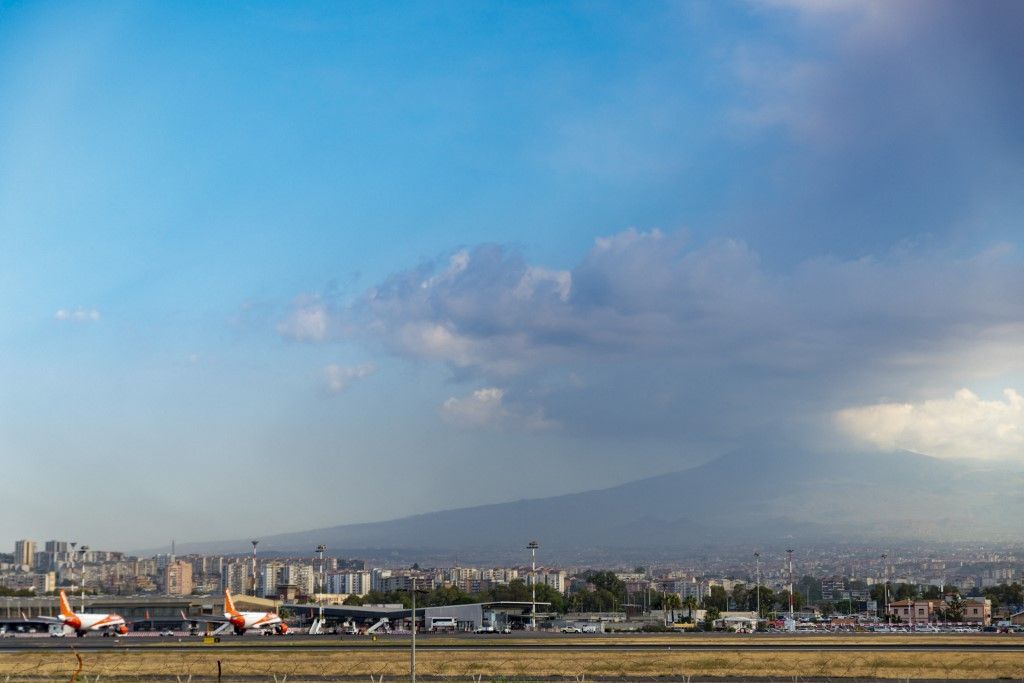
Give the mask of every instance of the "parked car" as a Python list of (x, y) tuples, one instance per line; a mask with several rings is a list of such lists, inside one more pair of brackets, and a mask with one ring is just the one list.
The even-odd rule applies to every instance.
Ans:
[(582, 633), (582, 629), (578, 627), (572, 626), (565, 626), (561, 628), (561, 633)]

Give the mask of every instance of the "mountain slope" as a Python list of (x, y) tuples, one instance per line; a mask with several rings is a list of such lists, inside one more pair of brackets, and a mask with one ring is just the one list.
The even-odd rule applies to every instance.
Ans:
[[(436, 512), (387, 521), (349, 525), (263, 537), (260, 550), (305, 553), (320, 542), (334, 549), (441, 549), (456, 552), (517, 548), (530, 538), (540, 538), (545, 545), (565, 553), (588, 548), (678, 548), (751, 542), (781, 543), (789, 537), (807, 541), (893, 539), (930, 541), (980, 539), (997, 540), (1017, 534), (1015, 522), (1024, 510), (1024, 474), (1017, 472), (987, 473), (912, 453), (827, 455), (792, 449), (761, 450), (757, 452), (737, 451), (697, 467), (594, 491)], [(247, 546), (242, 542), (191, 544), (185, 551), (237, 552)]]

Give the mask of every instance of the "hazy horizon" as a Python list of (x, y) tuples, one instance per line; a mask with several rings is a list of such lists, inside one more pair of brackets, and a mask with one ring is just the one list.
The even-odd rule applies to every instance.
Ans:
[(0, 10), (0, 459), (7, 481), (0, 550), (21, 538), (82, 540), (97, 548), (140, 548), (178, 541), (220, 540), (396, 518), (410, 514), (596, 489), (688, 467), (738, 449), (785, 442), (822, 454), (916, 452), (969, 467), (1024, 467), (1024, 245), (1023, 4), (1005, 1), (773, 2), (429, 4), (6, 4)]

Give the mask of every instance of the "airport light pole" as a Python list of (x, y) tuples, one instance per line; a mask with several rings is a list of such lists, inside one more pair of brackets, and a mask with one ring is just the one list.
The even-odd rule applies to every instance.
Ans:
[(532, 540), (528, 544), (527, 549), (531, 550), (531, 587), (532, 591), (531, 596), (531, 630), (536, 631), (536, 552), (539, 547), (538, 541)]
[(417, 627), (416, 604), (416, 592), (429, 592), (424, 590), (420, 591), (416, 588), (416, 577), (414, 573), (411, 578), (412, 582), (411, 589), (411, 598), (412, 602), (411, 615), (411, 639), (410, 662), (410, 683), (416, 683), (416, 637)]
[(86, 554), (90, 548), (88, 545), (82, 545), (79, 549), (81, 553), (81, 608), (84, 613), (86, 607), (85, 603), (86, 577)]
[(74, 582), (75, 578), (74, 574), (75, 566), (75, 561), (77, 542), (69, 542), (71, 552), (69, 558), (71, 584), (70, 589), (73, 597), (75, 587)]
[(756, 603), (757, 619), (759, 623), (761, 617), (760, 596), (760, 576), (759, 563), (760, 553), (755, 551), (754, 555), (755, 559), (756, 589)]
[(790, 620), (794, 621), (794, 597), (793, 590), (794, 592), (793, 571), (793, 549), (787, 549), (786, 551), (788, 558), (789, 580), (789, 606)]
[(319, 604), (319, 619), (322, 624), (323, 618), (323, 593), (325, 592), (324, 587), (324, 552), (327, 550), (326, 545), (319, 543), (315, 549), (319, 556), (319, 571), (320, 595), (317, 601)]
[(881, 558), (883, 566), (883, 616), (887, 624), (889, 622), (888, 605), (888, 573), (886, 559), (888, 554), (882, 553)]
[(257, 558), (256, 551), (259, 540), (254, 538), (251, 542), (252, 546), (252, 595), (256, 597), (258, 593), (257, 570)]

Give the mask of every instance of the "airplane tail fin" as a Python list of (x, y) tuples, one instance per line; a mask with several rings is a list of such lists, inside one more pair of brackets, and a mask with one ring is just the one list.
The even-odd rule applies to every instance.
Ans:
[(237, 615), (238, 613), (234, 606), (229, 590), (225, 589), (224, 593), (225, 599), (225, 612), (226, 612), (232, 615)]
[(68, 599), (64, 590), (59, 590), (59, 597), (60, 611), (61, 615), (67, 617), (74, 616), (74, 613), (70, 606)]

